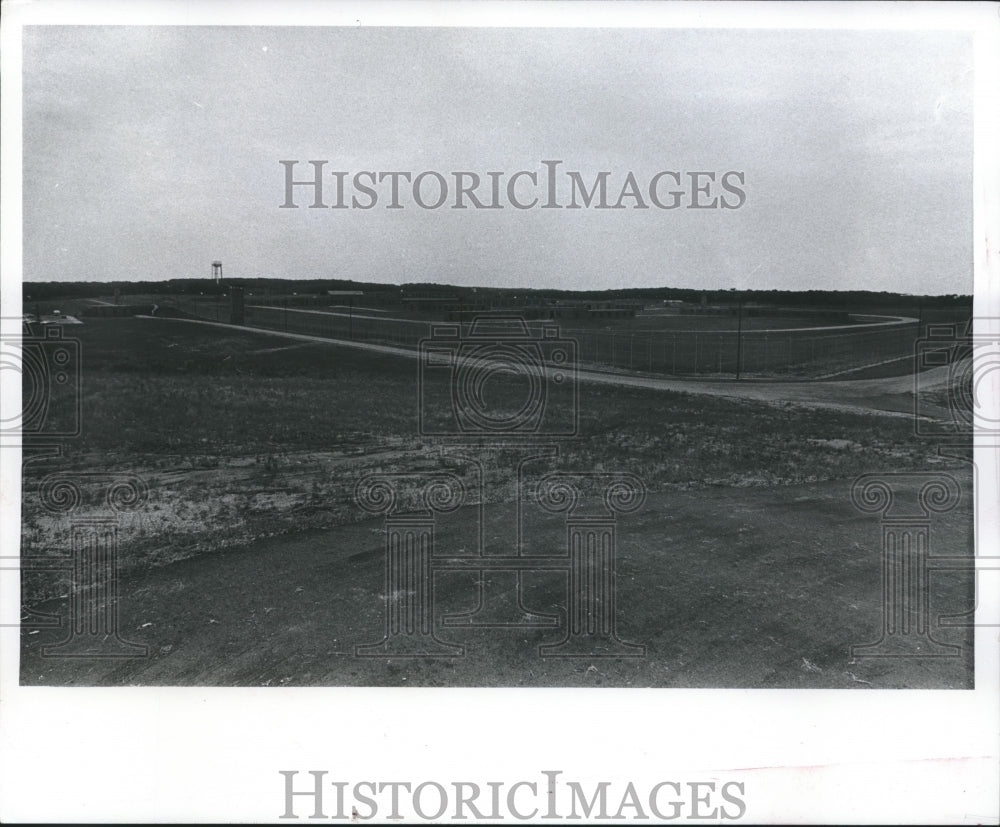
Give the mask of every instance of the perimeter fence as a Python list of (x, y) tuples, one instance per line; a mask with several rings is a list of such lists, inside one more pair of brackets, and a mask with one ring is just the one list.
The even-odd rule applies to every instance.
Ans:
[[(651, 330), (577, 329), (559, 324), (559, 338), (575, 340), (579, 366), (659, 375), (713, 377), (813, 379), (839, 375), (860, 368), (912, 358), (920, 324), (912, 319), (858, 315), (853, 323), (845, 326), (762, 330)], [(242, 325), (269, 330), (414, 349), (432, 334), (432, 327), (443, 322), (380, 316), (369, 310), (343, 308), (316, 310), (295, 307), (248, 304), (243, 307)], [(234, 319), (229, 301), (177, 299), (169, 304), (186, 315), (227, 324)], [(527, 326), (532, 335), (541, 337), (543, 327), (557, 322), (527, 321)], [(449, 322), (460, 327), (463, 335), (468, 334), (470, 323)]]

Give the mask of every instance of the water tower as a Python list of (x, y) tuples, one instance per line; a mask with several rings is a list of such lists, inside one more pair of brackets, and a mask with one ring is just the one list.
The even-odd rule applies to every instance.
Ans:
[(213, 283), (221, 285), (222, 280), (222, 263), (219, 259), (212, 262), (212, 271)]

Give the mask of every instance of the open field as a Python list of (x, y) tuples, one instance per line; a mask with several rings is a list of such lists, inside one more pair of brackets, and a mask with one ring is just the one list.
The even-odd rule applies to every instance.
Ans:
[[(532, 336), (541, 336), (544, 325), (559, 324), (560, 336), (572, 342), (580, 364), (674, 376), (732, 376), (739, 372), (743, 377), (801, 379), (816, 379), (871, 365), (892, 364), (912, 355), (921, 327), (916, 318), (897, 316), (861, 314), (844, 319), (821, 315), (746, 315), (740, 327), (734, 315), (669, 314), (616, 318), (527, 320)], [(340, 308), (254, 305), (252, 298), (245, 306), (245, 323), (251, 327), (414, 348), (433, 335), (433, 324), (455, 324), (444, 311), (436, 317), (416, 314), (386, 315)], [(231, 321), (229, 304), (218, 300), (181, 298), (164, 300), (157, 312), (221, 322)], [(470, 321), (461, 322), (464, 337), (470, 335)]]
[[(535, 646), (559, 638), (551, 628), (501, 632), (448, 629), (445, 637), (468, 645), (466, 658), (406, 662), (352, 658), (353, 645), (375, 642), (382, 632), (382, 524), (353, 503), (354, 483), (370, 471), (423, 472), (453, 467), (440, 441), (417, 436), (419, 404), (433, 417), (446, 413), (452, 401), (443, 386), (418, 392), (416, 362), (411, 358), (168, 319), (96, 319), (71, 331), (81, 341), (83, 430), (57, 465), (40, 459), (25, 466), (23, 554), (65, 546), (69, 520), (39, 508), (37, 484), (54, 467), (135, 473), (150, 486), (149, 504), (120, 520), (122, 630), (126, 638), (151, 645), (151, 659), (88, 663), (39, 657), (39, 645), (60, 639), (61, 631), (25, 627), (22, 678), (27, 683), (392, 684), (465, 685), (802, 686), (970, 686), (972, 656), (951, 659), (849, 662), (849, 645), (875, 639), (879, 625), (879, 522), (850, 505), (850, 483), (863, 472), (948, 471), (967, 487), (970, 469), (913, 435), (907, 382), (862, 384), (848, 409), (811, 404), (793, 392), (747, 399), (733, 385), (691, 394), (656, 384), (586, 381), (580, 383), (579, 434), (561, 443), (549, 469), (627, 471), (639, 476), (650, 492), (645, 509), (620, 521), (620, 635), (649, 647), (642, 660), (538, 659)], [(493, 457), (481, 494), (488, 536), (509, 537), (510, 510), (517, 495), (511, 457)], [(936, 554), (971, 554), (971, 505), (968, 500), (934, 524)], [(68, 599), (68, 581), (52, 574), (26, 573), (23, 578), (26, 603), (39, 611), (59, 612)], [(540, 611), (565, 612), (565, 575), (550, 572), (525, 575), (525, 600)], [(438, 616), (470, 609), (477, 587), (472, 572), (440, 574)], [(934, 615), (971, 609), (971, 576), (935, 574)], [(470, 520), (464, 508), (442, 524), (438, 542), (450, 552), (469, 547)], [(563, 522), (529, 514), (530, 538), (543, 547), (565, 545)], [(943, 641), (968, 644), (971, 637), (961, 629), (934, 632)], [(492, 390), (501, 399), (520, 390), (513, 377)]]
[[(650, 304), (633, 317), (556, 318), (545, 322), (527, 312), (530, 335), (540, 336), (544, 324), (559, 324), (561, 336), (573, 343), (579, 364), (675, 377), (778, 379), (786, 380), (871, 377), (910, 374), (914, 368), (912, 358), (919, 336), (926, 336), (929, 324), (954, 324), (963, 333), (970, 309), (951, 303), (888, 304), (880, 303), (795, 308), (748, 304), (738, 321), (735, 306), (681, 309)], [(455, 324), (456, 314), (445, 311), (422, 311), (403, 306), (370, 307), (365, 304), (347, 305), (330, 296), (268, 296), (258, 292), (245, 295), (245, 325), (262, 329), (412, 348), (431, 336), (434, 324)], [(173, 295), (147, 294), (118, 297), (131, 311), (230, 322), (230, 300), (218, 295)], [(114, 297), (66, 300), (61, 302), (78, 313), (113, 311)], [(61, 301), (27, 304), (42, 313)], [(469, 313), (461, 321), (464, 336), (469, 334)], [(518, 314), (515, 309), (490, 312)]]

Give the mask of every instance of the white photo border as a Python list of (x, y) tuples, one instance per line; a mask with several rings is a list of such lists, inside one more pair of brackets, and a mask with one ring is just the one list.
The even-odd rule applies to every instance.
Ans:
[[(982, 823), (999, 817), (1000, 649), (996, 627), (976, 630), (975, 691), (451, 689), (364, 689), (42, 688), (18, 686), (18, 629), (0, 629), (0, 818), (6, 821), (273, 822), (282, 814), (282, 770), (324, 769), (341, 780), (538, 780), (543, 770), (561, 770), (567, 778), (630, 781), (647, 788), (662, 780), (743, 780), (748, 822), (928, 823)], [(992, 3), (393, 3), (313, 3), (289, 2), (5, 2), (2, 36), (2, 302), (5, 317), (19, 317), (21, 303), (20, 28), (29, 24), (214, 25), (673, 27), (966, 30), (975, 33), (975, 299), (977, 316), (1000, 317), (1000, 84), (1000, 7)], [(20, 466), (8, 451), (0, 457), (3, 500), (0, 541), (4, 550), (19, 548)], [(997, 583), (985, 581), (977, 621), (996, 624), (1000, 618)], [(19, 611), (17, 578), (4, 577), (0, 601), (4, 623)], [(1000, 555), (996, 510), (984, 520), (979, 554)], [(981, 448), (976, 459), (996, 494), (997, 458)], [(21, 392), (8, 382), (3, 393)]]

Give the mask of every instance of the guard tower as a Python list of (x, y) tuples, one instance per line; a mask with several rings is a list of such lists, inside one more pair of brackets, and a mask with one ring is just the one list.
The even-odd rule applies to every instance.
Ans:
[(219, 259), (212, 262), (212, 272), (213, 282), (217, 285), (221, 285), (223, 275), (222, 268), (222, 263)]

